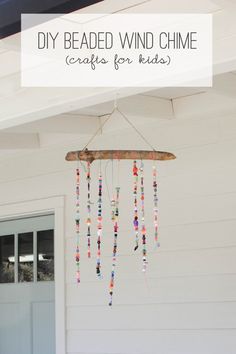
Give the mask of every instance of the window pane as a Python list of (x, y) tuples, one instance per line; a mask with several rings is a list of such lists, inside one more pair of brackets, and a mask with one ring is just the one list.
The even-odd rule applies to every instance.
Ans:
[(14, 235), (9, 235), (7, 236), (1, 236), (0, 239), (0, 283), (13, 283), (14, 281)]
[(18, 274), (18, 278), (19, 282), (32, 282), (33, 280), (33, 263), (34, 259), (33, 252), (33, 233), (31, 232), (29, 233), (24, 233), (18, 234), (18, 248), (19, 252), (18, 257), (19, 261)]
[(54, 279), (54, 231), (52, 230), (44, 230), (46, 231), (41, 231), (37, 232), (37, 277), (38, 281), (53, 281)]

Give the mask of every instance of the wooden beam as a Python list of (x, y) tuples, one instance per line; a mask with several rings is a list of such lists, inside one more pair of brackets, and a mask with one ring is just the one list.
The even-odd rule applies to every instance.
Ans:
[(40, 148), (40, 146), (38, 134), (26, 134), (6, 133), (2, 133), (1, 131), (0, 136), (0, 149), (5, 150), (29, 149), (35, 149)]
[(140, 159), (147, 160), (172, 160), (176, 158), (174, 154), (167, 152), (156, 151), (134, 150), (101, 150), (95, 151), (97, 150), (90, 151), (86, 149), (81, 151), (74, 151), (67, 153), (66, 158), (67, 161), (75, 161), (79, 160), (92, 162), (95, 160), (110, 160), (114, 159), (121, 160), (125, 159), (140, 160)]
[(42, 133), (71, 134), (76, 134), (80, 135), (85, 134), (94, 134), (98, 130), (100, 123), (99, 118), (94, 116), (77, 115), (67, 114), (63, 114), (58, 116), (53, 116), (46, 119), (42, 119), (34, 122), (24, 124), (3, 130), (12, 133), (37, 133), (44, 134)]

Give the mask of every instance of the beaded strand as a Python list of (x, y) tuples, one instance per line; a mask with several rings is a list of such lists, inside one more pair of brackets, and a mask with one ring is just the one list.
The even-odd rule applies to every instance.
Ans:
[(87, 199), (87, 210), (88, 214), (86, 223), (87, 225), (87, 239), (88, 243), (87, 244), (88, 248), (87, 253), (89, 259), (91, 256), (91, 169), (90, 162), (87, 162), (87, 188), (88, 192)]
[(80, 171), (78, 167), (76, 170), (76, 215), (75, 219), (76, 223), (76, 243), (77, 241), (76, 250), (76, 255), (75, 257), (77, 269), (76, 274), (77, 283), (80, 283), (80, 248), (79, 244), (80, 232)]
[(102, 228), (102, 176), (100, 172), (99, 177), (99, 182), (98, 201), (98, 210), (97, 229), (97, 259), (96, 272), (98, 277), (102, 276), (101, 275), (101, 246)]
[(158, 203), (157, 186), (157, 170), (155, 164), (153, 167), (153, 182), (154, 200), (154, 233), (155, 243), (158, 248), (160, 245), (158, 241)]
[(133, 171), (134, 183), (133, 187), (134, 205), (134, 218), (133, 223), (135, 235), (135, 246), (134, 250), (136, 251), (138, 249), (139, 245), (139, 230), (138, 211), (138, 203), (137, 199), (138, 183), (138, 170), (136, 161), (134, 161), (133, 164)]
[(145, 217), (144, 198), (145, 198), (144, 191), (144, 172), (143, 174), (144, 168), (143, 161), (141, 161), (140, 171), (141, 189), (141, 218), (142, 224), (141, 228), (142, 238), (142, 244), (143, 248), (142, 251), (143, 259), (142, 257), (143, 263), (143, 269), (142, 267), (143, 272), (146, 272), (147, 262), (147, 257), (146, 259), (147, 254), (146, 245), (146, 236)]
[(109, 306), (112, 306), (113, 302), (113, 292), (114, 286), (115, 270), (117, 259), (117, 247), (118, 231), (118, 227), (119, 207), (119, 199), (120, 187), (117, 187), (116, 190), (115, 210), (114, 221), (113, 219), (114, 237), (113, 251), (112, 266), (111, 277), (109, 290), (110, 298)]

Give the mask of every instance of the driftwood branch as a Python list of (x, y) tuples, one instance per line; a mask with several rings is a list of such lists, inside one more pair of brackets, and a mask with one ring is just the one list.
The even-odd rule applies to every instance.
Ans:
[(92, 162), (95, 160), (110, 160), (114, 159), (119, 160), (127, 159), (136, 160), (160, 160), (164, 161), (168, 160), (172, 160), (176, 158), (174, 154), (167, 152), (156, 151), (134, 150), (96, 150), (92, 151), (86, 150), (76, 151), (68, 152), (66, 156), (66, 161), (75, 161), (79, 160)]

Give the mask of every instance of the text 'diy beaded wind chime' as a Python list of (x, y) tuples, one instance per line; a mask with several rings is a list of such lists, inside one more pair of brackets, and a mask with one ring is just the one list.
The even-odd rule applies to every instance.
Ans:
[[(153, 194), (153, 231), (155, 243), (159, 247), (158, 234), (158, 214), (157, 175), (156, 160), (172, 160), (176, 158), (172, 153), (156, 151), (136, 128), (120, 110), (116, 107), (106, 120), (103, 125), (109, 120), (116, 109), (122, 116), (152, 149), (151, 151), (141, 150), (100, 150), (92, 151), (87, 149), (88, 144), (93, 140), (100, 130), (95, 133), (83, 150), (79, 151), (69, 152), (66, 157), (66, 161), (86, 161), (87, 165), (86, 169), (87, 191), (87, 217), (86, 221), (87, 231), (87, 254), (89, 259), (91, 256), (91, 243), (92, 239), (96, 239), (97, 246), (96, 263), (96, 273), (99, 278), (101, 277), (101, 253), (102, 235), (103, 217), (102, 213), (103, 191), (103, 181), (101, 167), (101, 160), (133, 160), (132, 175), (133, 173), (133, 191), (130, 192), (133, 194), (134, 214), (133, 222), (134, 234), (134, 251), (138, 250), (140, 241), (142, 244), (142, 270), (146, 273), (147, 263), (147, 234), (145, 222), (145, 201), (144, 178), (144, 160), (153, 160), (152, 182)], [(113, 231), (114, 238), (113, 243), (111, 276), (109, 286), (109, 291), (110, 299), (109, 304), (111, 307), (113, 303), (113, 299), (115, 276), (115, 270), (117, 261), (118, 243), (119, 219), (120, 185), (113, 190), (114, 195), (111, 199)], [(98, 180), (97, 227), (97, 235), (93, 238), (91, 227), (91, 163), (95, 160), (100, 160), (100, 170)], [(76, 254), (77, 276), (77, 282), (81, 283), (80, 264), (80, 227), (81, 222), (80, 207), (81, 172), (78, 164), (76, 171)]]

